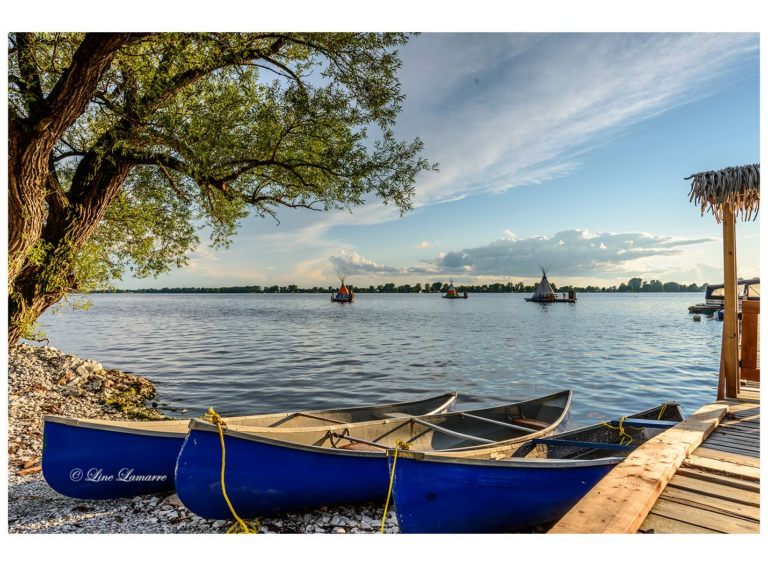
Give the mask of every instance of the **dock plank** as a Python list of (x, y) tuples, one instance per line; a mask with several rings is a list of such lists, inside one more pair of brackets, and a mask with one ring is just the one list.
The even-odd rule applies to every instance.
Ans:
[(672, 519), (651, 513), (648, 516), (640, 527), (639, 532), (646, 533), (652, 532), (655, 534), (723, 534), (716, 531), (695, 525)]
[(759, 507), (739, 503), (724, 499), (711, 495), (698, 493), (678, 488), (669, 484), (660, 497), (662, 499), (679, 503), (719, 513), (724, 513), (736, 517), (759, 521), (760, 517), (760, 511)]
[(688, 477), (701, 480), (713, 484), (734, 487), (740, 490), (760, 494), (760, 484), (753, 480), (748, 480), (737, 477), (727, 476), (722, 475), (689, 467), (681, 467), (675, 475), (675, 477)]
[(743, 488), (726, 485), (722, 485), (705, 479), (687, 476), (677, 473), (670, 481), (666, 489), (675, 488), (705, 495), (709, 495), (733, 502), (755, 507), (759, 507), (760, 503), (760, 497), (759, 492), (749, 491)]
[(702, 446), (694, 451), (692, 455), (702, 458), (706, 458), (723, 461), (742, 466), (747, 466), (756, 468), (760, 468), (760, 458), (746, 455), (736, 454), (719, 450), (715, 450)]
[(699, 508), (684, 504), (663, 499), (659, 499), (653, 509), (654, 514), (716, 531), (722, 533), (759, 533), (759, 523)]
[(733, 443), (730, 444), (724, 441), (718, 442), (708, 440), (700, 446), (704, 449), (707, 449), (715, 451), (720, 451), (742, 456), (759, 458), (759, 450), (753, 448), (740, 445)]
[(750, 466), (744, 466), (724, 461), (696, 456), (692, 455), (685, 460), (685, 465), (711, 472), (722, 473), (747, 479), (758, 481), (760, 480), (760, 469)]

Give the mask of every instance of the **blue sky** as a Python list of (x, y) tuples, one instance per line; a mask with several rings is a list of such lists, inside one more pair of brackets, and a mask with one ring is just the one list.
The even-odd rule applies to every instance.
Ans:
[[(688, 200), (689, 182), (682, 179), (696, 172), (759, 161), (759, 36), (752, 34), (422, 34), (401, 51), (403, 66), (400, 76), (406, 99), (395, 133), (402, 138), (422, 137), (425, 157), (440, 164), (440, 173), (424, 173), (417, 182), (415, 210), (400, 219), (396, 210), (372, 200), (352, 213), (338, 212), (283, 211), (279, 227), (269, 220), (247, 219), (228, 251), (212, 250), (203, 243), (191, 256), (189, 265), (154, 280), (124, 279), (120, 287), (294, 284), (308, 286), (335, 284), (337, 269), (350, 270), (350, 282), (357, 287), (393, 281), (399, 284), (443, 280), (450, 276), (462, 283), (537, 280), (538, 263), (551, 264), (551, 279), (558, 283), (613, 285), (636, 276), (688, 283), (722, 280), (721, 229), (711, 216), (703, 216)], [(739, 274), (746, 277), (759, 274), (759, 222), (737, 224)]]

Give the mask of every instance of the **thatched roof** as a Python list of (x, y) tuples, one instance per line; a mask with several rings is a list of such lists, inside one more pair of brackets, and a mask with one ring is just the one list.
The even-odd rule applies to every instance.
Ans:
[(730, 167), (717, 171), (710, 171), (694, 174), (684, 180), (693, 179), (689, 195), (692, 202), (701, 207), (702, 215), (709, 207), (719, 224), (723, 214), (723, 206), (728, 203), (732, 205), (736, 214), (741, 214), (742, 219), (751, 220), (753, 215), (756, 217), (759, 210), (760, 192), (760, 168), (759, 164)]

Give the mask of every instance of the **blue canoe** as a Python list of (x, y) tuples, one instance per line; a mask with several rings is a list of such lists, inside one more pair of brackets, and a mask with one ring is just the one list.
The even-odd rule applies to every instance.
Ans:
[[(570, 407), (571, 391), (564, 391), (553, 395), (492, 408), (415, 418), (395, 418), (379, 422), (329, 426), (324, 428), (261, 431), (257, 434), (245, 427), (228, 424), (224, 429), (226, 452), (226, 492), (238, 515), (244, 518), (267, 516), (295, 509), (384, 499), (387, 493), (389, 476), (386, 451), (400, 438), (422, 450), (452, 451), (485, 448), (509, 449), (530, 439), (551, 434), (564, 424)], [(232, 515), (222, 495), (220, 435), (216, 426), (195, 419), (179, 456), (176, 472), (176, 490), (183, 504), (197, 514), (210, 519), (231, 519)]]
[[(52, 488), (63, 495), (84, 499), (112, 499), (173, 490), (176, 461), (189, 429), (189, 419), (148, 422), (80, 419), (44, 414), (44, 435), (42, 464), (44, 477)], [(332, 423), (353, 423), (385, 419), (391, 413), (415, 415), (435, 414), (453, 410), (457, 393), (448, 393), (440, 396), (408, 402), (359, 407), (236, 417), (226, 419), (233, 424), (253, 427), (257, 430), (304, 428)]]
[(623, 423), (625, 433), (633, 440), (625, 436), (622, 445), (617, 420), (609, 423), (615, 429), (600, 424), (528, 442), (515, 450), (510, 458), (501, 460), (449, 457), (401, 450), (398, 455), (393, 486), (394, 503), (400, 529), (405, 533), (485, 533), (510, 532), (559, 519), (635, 448), (654, 436), (683, 420), (683, 413), (677, 403), (669, 403), (628, 417)]

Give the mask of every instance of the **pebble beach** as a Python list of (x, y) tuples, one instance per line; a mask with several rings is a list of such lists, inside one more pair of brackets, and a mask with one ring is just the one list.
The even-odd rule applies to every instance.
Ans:
[[(72, 417), (112, 420), (142, 420), (166, 418), (157, 409), (152, 400), (156, 393), (154, 385), (147, 379), (104, 367), (97, 361), (77, 358), (50, 346), (41, 347), (21, 344), (9, 350), (8, 375), (9, 398), (8, 519), (9, 533), (225, 533), (233, 522), (205, 520), (186, 509), (174, 492), (106, 501), (79, 500), (59, 495), (47, 485), (42, 475), (43, 413)], [(260, 519), (262, 533), (326, 533), (341, 534), (376, 533), (380, 532), (383, 503), (365, 505), (330, 507)], [(390, 508), (385, 525), (385, 533), (399, 533), (394, 512)]]

